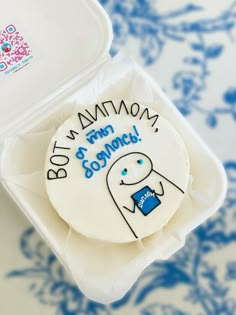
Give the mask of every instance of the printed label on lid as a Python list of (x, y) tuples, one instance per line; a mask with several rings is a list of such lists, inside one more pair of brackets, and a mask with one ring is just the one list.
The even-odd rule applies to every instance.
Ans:
[(17, 29), (15, 25), (11, 24), (4, 29), (0, 31), (0, 79), (6, 78), (7, 76), (20, 70), (29, 64), (33, 57), (32, 55), (32, 51), (28, 44), (20, 33)]
[(170, 219), (178, 208), (185, 194), (189, 176), (189, 159), (184, 143), (173, 127), (159, 114), (137, 103), (132, 103), (124, 101), (108, 101), (88, 106), (69, 119), (60, 127), (51, 141), (46, 159), (45, 174), (46, 186), (49, 198), (56, 211), (73, 229), (86, 236), (101, 240), (120, 243), (134, 241), (150, 235), (162, 228)]

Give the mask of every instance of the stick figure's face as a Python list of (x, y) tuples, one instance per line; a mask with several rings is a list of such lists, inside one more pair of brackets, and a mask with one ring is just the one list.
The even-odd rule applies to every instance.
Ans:
[(126, 185), (126, 186), (138, 184), (148, 177), (152, 171), (153, 168), (152, 163), (149, 157), (142, 153), (138, 153), (134, 152), (136, 153), (131, 153), (124, 156), (117, 160), (112, 166), (109, 172), (109, 178), (113, 177), (113, 181), (115, 178), (119, 184), (120, 185)]

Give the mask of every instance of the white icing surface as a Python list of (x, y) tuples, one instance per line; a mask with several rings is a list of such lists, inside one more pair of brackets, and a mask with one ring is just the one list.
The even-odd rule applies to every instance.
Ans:
[[(113, 101), (114, 107), (111, 102), (99, 104), (99, 108), (91, 105), (81, 110), (79, 115), (75, 115), (63, 123), (51, 140), (47, 154), (45, 169), (46, 186), (50, 201), (60, 216), (76, 231), (86, 236), (115, 243), (124, 243), (141, 239), (161, 229), (171, 218), (178, 208), (184, 196), (189, 177), (189, 157), (183, 141), (168, 121), (155, 112), (139, 104), (125, 102), (119, 111), (121, 101)], [(89, 133), (93, 130), (98, 131), (97, 137), (91, 137), (95, 132)]]

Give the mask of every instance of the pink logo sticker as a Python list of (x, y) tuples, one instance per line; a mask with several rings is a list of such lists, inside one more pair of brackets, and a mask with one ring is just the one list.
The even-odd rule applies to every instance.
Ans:
[(27, 43), (24, 39), (22, 35), (18, 32), (15, 26), (11, 24), (1, 31), (0, 32), (0, 72), (6, 71), (5, 74), (8, 74), (17, 70), (18, 70), (28, 63), (32, 56), (32, 51)]

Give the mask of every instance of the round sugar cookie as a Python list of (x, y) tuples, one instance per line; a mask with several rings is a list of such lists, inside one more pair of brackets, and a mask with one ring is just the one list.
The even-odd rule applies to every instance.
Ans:
[(45, 175), (46, 187), (50, 201), (57, 212), (74, 230), (88, 237), (115, 243), (122, 243), (134, 241), (151, 235), (166, 225), (178, 208), (183, 198), (187, 187), (189, 175), (189, 157), (185, 146), (181, 138), (169, 122), (156, 112), (138, 103), (133, 103), (125, 101), (108, 101), (84, 107), (76, 114), (62, 124), (53, 137), (48, 148), (45, 166)]

